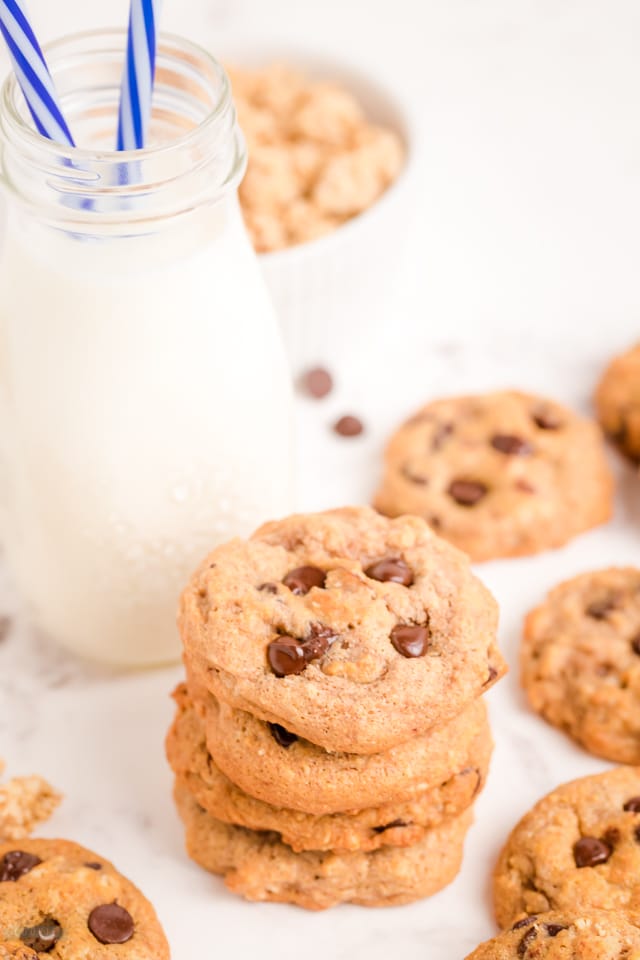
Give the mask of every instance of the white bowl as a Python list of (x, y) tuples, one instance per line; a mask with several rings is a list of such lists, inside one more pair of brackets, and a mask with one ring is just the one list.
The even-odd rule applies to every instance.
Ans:
[(405, 163), (398, 177), (374, 205), (327, 235), (314, 241), (271, 253), (260, 254), (259, 259), (278, 314), (294, 375), (310, 366), (327, 365), (333, 368), (345, 364), (392, 314), (395, 283), (403, 257), (414, 205), (412, 184), (416, 167), (414, 127), (405, 108), (393, 94), (359, 71), (311, 53), (263, 50), (229, 56), (228, 61), (238, 67), (258, 68), (277, 61), (298, 69), (310, 78), (335, 82), (355, 95), (370, 120), (394, 130), (402, 139), (405, 149)]

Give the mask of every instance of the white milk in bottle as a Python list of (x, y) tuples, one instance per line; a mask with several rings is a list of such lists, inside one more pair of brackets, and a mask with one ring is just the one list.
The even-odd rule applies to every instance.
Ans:
[(2, 174), (7, 211), (0, 266), (0, 529), (9, 565), (37, 623), (49, 636), (84, 656), (120, 664), (149, 664), (174, 659), (180, 650), (174, 621), (178, 595), (190, 572), (212, 546), (291, 509), (291, 386), (276, 322), (241, 217), (235, 191), (246, 162), (225, 72), (206, 53), (182, 41), (163, 39), (159, 45), (152, 146), (134, 156), (112, 152), (124, 36), (100, 34), (71, 38), (52, 48), (49, 59), (77, 141), (90, 144), (90, 150), (62, 148), (41, 139), (32, 130), (14, 80), (7, 81), (0, 110)]

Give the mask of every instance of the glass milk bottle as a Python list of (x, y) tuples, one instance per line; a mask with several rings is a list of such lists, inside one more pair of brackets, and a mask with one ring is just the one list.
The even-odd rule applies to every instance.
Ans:
[(178, 657), (175, 615), (178, 594), (190, 572), (216, 542), (248, 533), (258, 524), (291, 508), (291, 397), (289, 376), (275, 318), (242, 222), (236, 190), (245, 168), (245, 153), (225, 72), (206, 52), (177, 38), (162, 38), (158, 48), (157, 80), (149, 148), (131, 155), (113, 152), (125, 35), (93, 32), (53, 44), (48, 55), (65, 114), (81, 149), (63, 148), (39, 137), (33, 130), (22, 95), (11, 76), (4, 86), (0, 108), (0, 162), (7, 217), (0, 261), (0, 533), (10, 568), (38, 626), (69, 649), (100, 661), (136, 665), (158, 663)]

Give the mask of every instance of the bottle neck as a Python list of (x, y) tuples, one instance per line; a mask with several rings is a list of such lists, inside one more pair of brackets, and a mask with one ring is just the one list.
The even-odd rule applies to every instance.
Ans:
[(126, 34), (117, 32), (91, 32), (64, 39), (48, 47), (47, 55), (64, 112), (78, 146), (72, 149), (46, 140), (34, 131), (24, 99), (13, 75), (5, 82), (0, 98), (0, 182), (9, 199), (43, 222), (78, 235), (131, 235), (158, 231), (165, 224), (216, 202), (236, 188), (246, 167), (246, 149), (237, 124), (228, 78), (219, 63), (198, 47), (173, 36), (161, 35), (158, 45), (153, 113), (149, 133), (149, 146), (141, 151), (117, 153), (115, 147), (121, 76)]

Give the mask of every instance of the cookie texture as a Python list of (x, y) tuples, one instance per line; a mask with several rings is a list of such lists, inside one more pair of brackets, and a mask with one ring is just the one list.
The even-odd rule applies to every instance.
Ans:
[(17, 846), (13, 843), (0, 844), (0, 955), (30, 960), (42, 954), (61, 960), (110, 960), (117, 956), (125, 960), (169, 960), (169, 948), (153, 908), (135, 886), (119, 874), (109, 862), (76, 844), (65, 840), (24, 839)]
[[(40, 777), (35, 776), (17, 777), (0, 784), (0, 842), (20, 839), (29, 835), (37, 825), (47, 820), (52, 814), (61, 801), (61, 796), (50, 784)], [(4, 766), (0, 760), (0, 773)]]
[(578, 534), (606, 521), (611, 517), (613, 484), (598, 426), (551, 400), (512, 390), (481, 395), (446, 398), (428, 404), (403, 424), (391, 439), (386, 450), (384, 476), (373, 505), (390, 518), (409, 513), (421, 516), (443, 537), (468, 553), (476, 561), (531, 554), (562, 545)]
[(208, 750), (218, 767), (245, 792), (270, 804), (319, 815), (343, 812), (412, 798), (444, 782), (454, 772), (463, 769), (474, 754), (474, 744), (479, 741), (487, 742), (490, 736), (485, 704), (479, 698), (451, 721), (434, 728), (424, 735), (380, 753), (362, 754), (329, 752), (291, 733), (281, 726), (268, 723), (216, 700), (211, 694), (206, 699), (194, 700), (206, 733)]
[(423, 839), (427, 831), (448, 818), (456, 817), (469, 807), (484, 784), (491, 754), (491, 739), (486, 731), (476, 737), (464, 766), (450, 774), (443, 783), (416, 796), (413, 800), (383, 804), (350, 813), (321, 816), (271, 806), (247, 794), (230, 781), (217, 767), (208, 751), (202, 726), (184, 686), (175, 691), (179, 710), (167, 739), (167, 755), (180, 787), (189, 791), (200, 806), (219, 820), (258, 831), (272, 831), (278, 833), (283, 841), (295, 851), (354, 850), (372, 851), (384, 846), (408, 846)]
[(181, 599), (179, 622), (187, 665), (199, 683), (224, 702), (276, 724), (328, 750), (355, 753), (378, 753), (421, 734), (453, 717), (501, 676), (506, 667), (496, 647), (497, 605), (489, 592), (471, 572), (466, 558), (434, 534), (423, 520), (415, 517), (388, 519), (367, 508), (348, 508), (318, 514), (294, 516), (262, 527), (247, 541), (235, 540), (216, 549), (197, 570)]
[(201, 808), (188, 791), (178, 787), (176, 791), (177, 806), (186, 828), (188, 854), (206, 870), (223, 876), (227, 887), (249, 900), (293, 903), (311, 910), (321, 910), (346, 902), (370, 906), (387, 906), (407, 903), (433, 894), (451, 882), (459, 871), (465, 836), (472, 819), (470, 810), (430, 830), (421, 841), (407, 848), (385, 847), (374, 852), (311, 852), (295, 853), (280, 840), (277, 833), (253, 831), (221, 823)]
[(640, 342), (627, 352), (613, 359), (603, 376), (596, 392), (595, 400), (598, 417), (602, 427), (623, 454), (636, 464), (640, 464)]
[(632, 568), (612, 568), (578, 576), (556, 587), (541, 606), (531, 612), (526, 620), (521, 654), (522, 680), (532, 707), (553, 725), (562, 729), (593, 754), (621, 763), (640, 764), (640, 570)]
[(551, 912), (521, 919), (509, 930), (481, 945), (468, 956), (467, 960), (560, 960), (638, 960), (640, 956), (640, 917), (615, 911), (594, 910), (587, 912)]
[(496, 916), (500, 927), (509, 927), (523, 916), (557, 910), (578, 914), (595, 909), (640, 912), (640, 767), (619, 767), (598, 775), (583, 778), (561, 786), (538, 802), (513, 830), (501, 854), (495, 870), (494, 894)]

